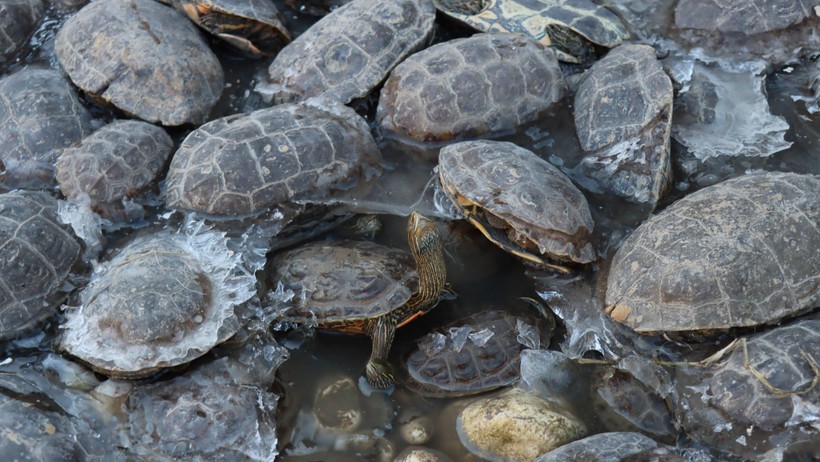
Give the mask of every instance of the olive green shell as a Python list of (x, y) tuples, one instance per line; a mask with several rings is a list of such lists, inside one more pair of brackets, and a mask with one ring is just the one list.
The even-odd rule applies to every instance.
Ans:
[(797, 0), (769, 0), (750, 2), (743, 0), (680, 0), (675, 8), (674, 19), (676, 27), (684, 29), (700, 29), (725, 33), (742, 33), (748, 35), (774, 31), (784, 29), (797, 24), (811, 17), (816, 16), (814, 3)]
[(105, 126), (84, 139), (77, 145), (63, 150), (57, 161), (57, 179), (64, 195), (70, 199), (77, 199), (82, 193), (89, 196), (92, 208), (107, 217), (110, 210), (124, 199), (131, 198), (148, 189), (156, 180), (164, 168), (173, 148), (173, 143), (169, 135), (161, 128), (146, 122), (131, 120), (120, 120)]
[(281, 282), (286, 290), (292, 290), (295, 294), (292, 312), (287, 313), (287, 319), (296, 322), (330, 326), (334, 323), (345, 324), (351, 321), (371, 319), (403, 306), (418, 287), (418, 276), (413, 259), (407, 252), (364, 241), (317, 241), (276, 255), (272, 262), (271, 286), (275, 287)]
[(54, 164), (61, 149), (69, 146), (93, 131), (92, 115), (81, 103), (73, 86), (58, 71), (44, 68), (28, 67), (0, 79), (0, 160), (5, 171), (0, 176), (0, 183), (10, 189), (19, 187), (34, 188), (50, 188), (56, 185), (54, 174)]
[(274, 102), (286, 102), (324, 94), (337, 99), (343, 103), (365, 96), (386, 77), (389, 72), (404, 58), (424, 45), (432, 33), (435, 16), (435, 9), (431, 0), (354, 0), (325, 16), (278, 53), (268, 70), (268, 82), (258, 88), (261, 93), (271, 95)]
[(654, 48), (644, 45), (622, 45), (613, 49), (584, 74), (575, 97), (574, 116), (579, 141), (587, 154), (582, 163), (584, 173), (606, 184), (607, 188), (619, 196), (638, 202), (656, 203), (669, 184), (671, 177), (670, 148), (673, 90), (671, 81), (656, 58)]
[(204, 122), (222, 92), (224, 78), (220, 63), (203, 39), (197, 27), (173, 9), (152, 0), (97, 0), (86, 5), (66, 22), (56, 36), (55, 53), (63, 68), (78, 87), (127, 113), (147, 121), (171, 126)]
[(383, 131), (422, 141), (444, 141), (469, 137), (477, 137), (509, 130), (535, 119), (566, 94), (566, 85), (554, 54), (530, 37), (519, 34), (504, 34), (494, 33), (475, 35), (438, 44), (411, 56), (394, 69), (381, 91), (376, 118)]
[[(547, 347), (552, 332), (544, 321), (532, 316), (510, 313), (500, 309), (480, 312), (436, 329), (416, 341), (416, 346), (407, 353), (404, 360), (404, 384), (418, 394), (434, 397), (453, 397), (479, 393), (512, 384), (520, 378), (520, 352), (529, 346), (519, 341), (519, 322), (525, 323), (539, 335), (540, 343), (537, 347)], [(471, 335), (487, 329), (493, 334), (480, 346), (468, 339), (457, 351), (447, 333), (460, 327), (469, 327)], [(441, 336), (445, 337), (441, 350), (431, 354), (425, 348)]]
[(0, 63), (11, 57), (26, 41), (33, 31), (36, 24), (41, 18), (47, 3), (43, 0), (5, 0), (0, 6)]
[(62, 287), (71, 270), (79, 260), (82, 248), (78, 240), (68, 227), (58, 221), (56, 200), (46, 193), (20, 190), (0, 195), (0, 339), (12, 336), (30, 327), (54, 313), (57, 306), (66, 295)]
[(644, 334), (684, 331), (708, 332), (738, 327), (773, 323), (816, 307), (820, 301), (820, 259), (816, 258), (820, 242), (820, 176), (773, 172), (759, 172), (719, 183), (686, 196), (639, 226), (623, 243), (612, 260), (606, 293), (607, 312), (615, 319)]
[(440, 150), (438, 171), (439, 179), (447, 196), (457, 207), (460, 200), (466, 200), (493, 214), (538, 246), (540, 253), (554, 260), (581, 263), (589, 263), (597, 257), (589, 238), (594, 225), (586, 199), (565, 174), (530, 151), (509, 142), (479, 140), (454, 143)]
[(437, 8), (444, 13), (469, 25), (477, 30), (485, 32), (492, 31), (527, 34), (547, 46), (553, 44), (547, 29), (552, 25), (561, 25), (579, 34), (591, 42), (604, 47), (611, 48), (618, 45), (630, 35), (618, 16), (605, 7), (588, 0), (474, 0), (467, 2), (459, 0), (435, 0)]
[(380, 174), (381, 154), (363, 119), (350, 108), (342, 107), (332, 110), (306, 104), (285, 104), (247, 114), (237, 114), (208, 122), (189, 134), (173, 157), (166, 179), (168, 207), (231, 216), (252, 214), (292, 200), (320, 200), (337, 191), (351, 188)]

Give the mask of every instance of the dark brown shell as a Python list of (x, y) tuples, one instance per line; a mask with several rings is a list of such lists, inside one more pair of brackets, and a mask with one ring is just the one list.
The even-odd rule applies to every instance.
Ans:
[(268, 70), (268, 83), (258, 88), (262, 94), (271, 94), (275, 102), (293, 101), (323, 94), (337, 99), (345, 104), (356, 98), (363, 97), (386, 77), (390, 70), (408, 55), (423, 46), (432, 32), (435, 15), (435, 9), (431, 0), (355, 0), (325, 16), (278, 53)]
[(82, 248), (78, 240), (66, 225), (59, 223), (57, 215), (57, 201), (46, 193), (20, 190), (0, 195), (0, 339), (14, 335), (54, 313), (57, 305), (66, 295), (60, 288), (79, 259)]
[(296, 322), (330, 324), (336, 322), (341, 323), (372, 318), (389, 312), (402, 306), (418, 288), (418, 275), (410, 253), (364, 241), (320, 241), (307, 244), (275, 256), (272, 263), (273, 272), (270, 279), (274, 288), (281, 282), (286, 290), (292, 290), (295, 294), (293, 312), (288, 314), (288, 319)]
[(342, 106), (334, 112), (306, 104), (285, 104), (247, 114), (238, 114), (210, 121), (189, 134), (173, 157), (166, 180), (168, 207), (221, 215), (247, 215), (288, 201), (308, 199), (321, 200), (334, 191), (349, 188), (380, 173), (381, 154), (363, 119), (351, 109)]
[(0, 177), (0, 182), (8, 188), (24, 187), (31, 188), (48, 188), (55, 185), (54, 165), (60, 150), (83, 138), (93, 131), (92, 115), (82, 106), (73, 87), (59, 72), (49, 69), (29, 67), (4, 77), (0, 82), (0, 159), (6, 171)]
[(737, 327), (769, 324), (816, 307), (820, 299), (820, 260), (816, 257), (820, 244), (820, 177), (790, 173), (760, 172), (725, 181), (690, 194), (643, 223), (625, 240), (612, 261), (606, 293), (606, 303), (609, 315), (640, 333), (650, 334), (681, 331), (717, 331)]
[(553, 52), (524, 34), (475, 34), (468, 38), (453, 40), (435, 45), (408, 58), (392, 72), (381, 92), (377, 115), (377, 119), (383, 131), (422, 141), (440, 141), (481, 136), (510, 129), (535, 119), (565, 95), (566, 88), (560, 68)]
[(565, 174), (530, 151), (508, 142), (478, 140), (455, 143), (447, 146), (440, 151), (438, 168), (439, 178), (445, 192), (454, 204), (464, 201), (474, 204), (503, 220), (538, 246), (541, 253), (555, 260), (588, 263), (596, 258), (595, 251), (589, 239), (594, 225), (586, 199)]
[(150, 0), (98, 0), (88, 4), (67, 21), (56, 36), (55, 52), (59, 62), (77, 86), (126, 112), (144, 120), (172, 126), (190, 123), (203, 123), (221, 94), (224, 80), (221, 66), (216, 56), (206, 44), (196, 26), (171, 8)]
[(575, 96), (574, 115), (578, 137), (582, 147), (588, 153), (582, 163), (584, 172), (604, 183), (616, 194), (634, 201), (656, 203), (667, 187), (671, 178), (670, 143), (673, 90), (671, 81), (656, 58), (654, 48), (644, 45), (622, 45), (612, 50), (586, 73)]
[(143, 121), (115, 121), (82, 140), (79, 145), (63, 150), (57, 162), (57, 178), (63, 193), (68, 199), (76, 199), (82, 194), (87, 194), (91, 201), (91, 207), (107, 216), (106, 210), (126, 198), (130, 198), (147, 189), (157, 178), (164, 167), (173, 147), (173, 142), (166, 132), (161, 128)]

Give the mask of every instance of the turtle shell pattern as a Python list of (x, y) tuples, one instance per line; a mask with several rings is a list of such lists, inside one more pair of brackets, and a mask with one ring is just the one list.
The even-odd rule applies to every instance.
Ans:
[(346, 104), (352, 100), (366, 95), (387, 76), (390, 71), (409, 54), (422, 47), (431, 35), (435, 16), (435, 8), (430, 0), (355, 0), (329, 13), (279, 52), (268, 70), (270, 89), (276, 102), (292, 101), (322, 94), (326, 94)]
[(20, 190), (0, 195), (0, 339), (12, 336), (54, 313), (55, 307), (66, 295), (60, 289), (72, 269), (79, 260), (82, 248), (77, 239), (67, 226), (58, 221), (56, 200), (46, 193)]
[(553, 450), (536, 458), (534, 462), (560, 462), (574, 460), (607, 461), (620, 461), (632, 455), (659, 447), (658, 443), (652, 439), (640, 433), (632, 432), (608, 432), (593, 435), (577, 440)]
[(801, 0), (769, 0), (754, 2), (749, 2), (745, 0), (680, 0), (676, 6), (674, 18), (676, 27), (683, 29), (700, 29), (708, 31), (727, 33), (739, 33), (750, 35), (785, 29), (815, 16), (814, 4)]
[[(233, 306), (247, 299), (240, 291), (245, 284), (253, 287), (255, 278), (236, 279), (231, 283), (226, 273), (239, 257), (232, 255), (226, 247), (203, 242), (195, 247), (176, 235), (160, 232), (139, 237), (125, 247), (109, 261), (98, 267), (91, 282), (81, 293), (81, 306), (71, 311), (64, 326), (65, 331), (60, 345), (62, 349), (88, 363), (97, 371), (114, 377), (130, 379), (150, 376), (161, 369), (186, 363), (208, 352), (212, 347), (233, 335), (239, 327)], [(229, 293), (228, 283), (235, 284)]]
[[(610, 183), (616, 194), (643, 202), (656, 202), (667, 188), (671, 177), (670, 148), (673, 90), (671, 81), (656, 58), (653, 48), (643, 45), (622, 45), (612, 50), (602, 59), (594, 64), (581, 81), (575, 97), (574, 116), (578, 138), (583, 149), (588, 152), (604, 150), (588, 154), (583, 163), (595, 175)], [(634, 143), (638, 148), (617, 148), (618, 143)]]
[(519, 34), (477, 34), (471, 37), (440, 43), (411, 56), (395, 68), (382, 89), (376, 116), (379, 124), (384, 131), (421, 141), (440, 141), (481, 136), (510, 129), (535, 119), (566, 94), (566, 86), (554, 52), (546, 49), (532, 38)]
[(586, 199), (565, 174), (527, 149), (508, 142), (480, 140), (455, 143), (440, 149), (438, 170), (439, 178), (445, 192), (452, 202), (458, 206), (459, 198), (463, 198), (496, 216), (537, 245), (541, 253), (555, 260), (588, 263), (596, 258), (595, 251), (589, 238), (594, 225)]
[(0, 143), (3, 147), (0, 158), (6, 170), (0, 181), (9, 188), (20, 187), (46, 188), (55, 185), (54, 174), (54, 164), (61, 148), (65, 148), (92, 132), (92, 115), (83, 107), (70, 83), (58, 71), (42, 68), (28, 67), (0, 79)]
[(339, 112), (331, 112), (306, 104), (285, 104), (247, 114), (232, 115), (209, 122), (189, 134), (173, 157), (166, 179), (167, 193), (166, 203), (169, 207), (220, 215), (247, 215), (291, 200), (322, 199), (334, 191), (349, 188), (380, 173), (381, 154), (363, 119), (351, 109), (344, 107), (337, 108)]
[(363, 333), (364, 321), (382, 315), (400, 307), (418, 290), (418, 276), (412, 256), (407, 252), (364, 241), (317, 241), (276, 255), (273, 260), (271, 280), (274, 288), (280, 281), (286, 290), (292, 290), (295, 294), (292, 313), (286, 315), (287, 319), (296, 322), (312, 324), (320, 328), (341, 330), (356, 333)]
[(224, 78), (221, 66), (216, 56), (206, 44), (196, 26), (171, 8), (151, 0), (98, 0), (88, 4), (67, 21), (56, 36), (55, 52), (59, 62), (77, 86), (128, 113), (144, 120), (171, 126), (204, 122), (222, 92)]
[(736, 327), (775, 323), (782, 318), (809, 310), (820, 302), (820, 259), (816, 258), (820, 242), (820, 177), (790, 173), (760, 172), (725, 181), (686, 196), (639, 226), (624, 242), (613, 258), (608, 279), (606, 302), (610, 316), (641, 333), (696, 331), (704, 333)]
[(456, 0), (435, 0), (437, 6), (444, 13), (469, 25), (477, 30), (485, 32), (493, 31), (511, 33), (520, 33), (528, 35), (545, 45), (550, 45), (551, 41), (546, 28), (551, 24), (559, 24), (579, 33), (593, 43), (610, 48), (616, 46), (630, 35), (619, 18), (608, 9), (589, 0), (485, 0), (475, 14), (466, 14), (457, 7), (448, 5), (448, 3), (463, 3)]
[(46, 410), (46, 406), (20, 400), (0, 392), (0, 460), (11, 461), (25, 460), (38, 461), (55, 461), (82, 460), (88, 455), (77, 441), (76, 435), (78, 430), (67, 415), (59, 412)]
[(42, 0), (5, 0), (0, 6), (0, 63), (8, 58), (22, 46), (33, 31), (35, 25), (41, 17), (45, 9), (46, 3)]
[(145, 190), (157, 179), (164, 167), (173, 147), (173, 143), (169, 135), (161, 128), (145, 122), (132, 120), (121, 120), (107, 125), (85, 138), (76, 146), (64, 149), (57, 161), (57, 179), (64, 195), (70, 199), (76, 199), (82, 194), (87, 194), (91, 200), (92, 206), (100, 211), (105, 209), (98, 207), (132, 197)]
[[(501, 310), (493, 310), (481, 312), (434, 330), (417, 341), (417, 346), (408, 353), (404, 362), (405, 384), (415, 392), (425, 396), (438, 397), (451, 397), (479, 393), (511, 384), (520, 378), (520, 352), (528, 346), (518, 340), (518, 323), (522, 322), (537, 330), (542, 340), (541, 346), (547, 346), (551, 332), (545, 332), (545, 325), (534, 316), (518, 315)], [(488, 329), (493, 335), (480, 346), (468, 339), (458, 351), (453, 347), (451, 338), (448, 334), (450, 330), (465, 326), (470, 328), (472, 334)], [(440, 351), (430, 354), (424, 348), (438, 336), (445, 336), (445, 344)]]

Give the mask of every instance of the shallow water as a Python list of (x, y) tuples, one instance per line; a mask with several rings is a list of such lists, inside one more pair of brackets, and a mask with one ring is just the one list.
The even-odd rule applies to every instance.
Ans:
[[(572, 278), (560, 278), (531, 269), (485, 240), (481, 234), (463, 222), (445, 220), (453, 216), (437, 205), (431, 180), (434, 164), (424, 160), (437, 150), (380, 139), (387, 171), (369, 196), (342, 200), (355, 211), (381, 213), (384, 227), (376, 236), (376, 242), (406, 248), (405, 217), (413, 209), (438, 217), (446, 243), (448, 280), (459, 295), (397, 332), (390, 358), (397, 367), (405, 351), (432, 328), (483, 309), (520, 305), (519, 297), (541, 298), (562, 321), (550, 347), (571, 357), (614, 360), (636, 354), (673, 361), (700, 360), (725, 344), (725, 340), (694, 346), (664, 338), (642, 338), (603, 317), (598, 296), (598, 279), (621, 240), (653, 211), (606, 196), (598, 185), (581, 175), (577, 167), (582, 155), (573, 124), (570, 97), (538, 121), (496, 138), (511, 141), (532, 150), (567, 173), (580, 186), (587, 197), (596, 225), (595, 240), (601, 259), (587, 271)], [(371, 344), (367, 338), (295, 329), (275, 331), (276, 339), (289, 350), (289, 358), (278, 369), (282, 398), (276, 420), (282, 460), (393, 460), (384, 454), (398, 454), (409, 443), (401, 437), (402, 424), (412, 415), (428, 416), (434, 424), (433, 435), (424, 445), (441, 450), (455, 460), (476, 460), (457, 441), (454, 413), (469, 400), (420, 398), (399, 385), (389, 394), (378, 392), (360, 397), (363, 418), (352, 436), (320, 431), (311, 417), (316, 390), (330, 377), (348, 377), (359, 385)], [(808, 111), (817, 108), (816, 80), (820, 69), (816, 55), (807, 54), (801, 59), (765, 71), (765, 90), (771, 112), (789, 124), (784, 139), (791, 147), (767, 156), (719, 156), (701, 160), (678, 142), (672, 141), (674, 182), (658, 209), (695, 190), (750, 171), (767, 170), (820, 174), (820, 117)], [(79, 435), (93, 428), (80, 442), (93, 457), (117, 446), (116, 428), (127, 425), (122, 414), (99, 410), (99, 399), (89, 401), (89, 392), (102, 378), (53, 354), (51, 336), (57, 332), (58, 319), (53, 320), (42, 334), (13, 342), (0, 343), (0, 393), (25, 401), (38, 408), (89, 417), (76, 431)], [(209, 39), (222, 62), (227, 86), (212, 118), (264, 106), (252, 88), (270, 61), (238, 57), (229, 47)], [(31, 40), (31, 46), (19, 54), (20, 60), (8, 66), (6, 73), (36, 62), (60, 69), (53, 55), (53, 37), (69, 12), (52, 8)], [(570, 396), (567, 388), (556, 387), (551, 391), (568, 395), (552, 397), (575, 410), (592, 433), (614, 429), (603, 425), (589, 406), (587, 389)], [(298, 14), (277, 0), (295, 37), (316, 19)], [(435, 40), (468, 35), (468, 31), (441, 19)], [(584, 366), (576, 379), (590, 380), (602, 373), (602, 365)], [(641, 11), (642, 2), (617, 2), (626, 18)], [(643, 36), (646, 41), (664, 24), (642, 24)], [(223, 353), (216, 352), (197, 362), (196, 368), (202, 367)], [(108, 109), (94, 108), (98, 117), (108, 120), (114, 116)], [(178, 142), (190, 128), (170, 130)], [(83, 379), (54, 377), (57, 372), (78, 374)], [(162, 381), (191, 372), (178, 371), (157, 379)], [(703, 453), (694, 451), (689, 460), (699, 460)], [(357, 107), (366, 113), (368, 101)], [(690, 444), (685, 435), (680, 438), (684, 445)]]

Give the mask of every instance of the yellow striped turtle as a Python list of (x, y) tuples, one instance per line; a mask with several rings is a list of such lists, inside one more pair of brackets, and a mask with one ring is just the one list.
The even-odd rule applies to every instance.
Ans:
[(292, 310), (285, 314), (288, 321), (311, 324), (320, 329), (357, 334), (368, 334), (373, 340), (372, 353), (366, 367), (367, 378), (371, 385), (381, 388), (389, 387), (395, 380), (387, 357), (396, 329), (433, 308), (446, 289), (446, 275), (441, 238), (436, 224), (415, 211), (408, 220), (408, 242), (412, 256), (403, 251), (363, 241), (314, 242), (280, 254), (272, 260), (273, 272), (271, 279), (274, 285), (279, 283), (296, 294)]

